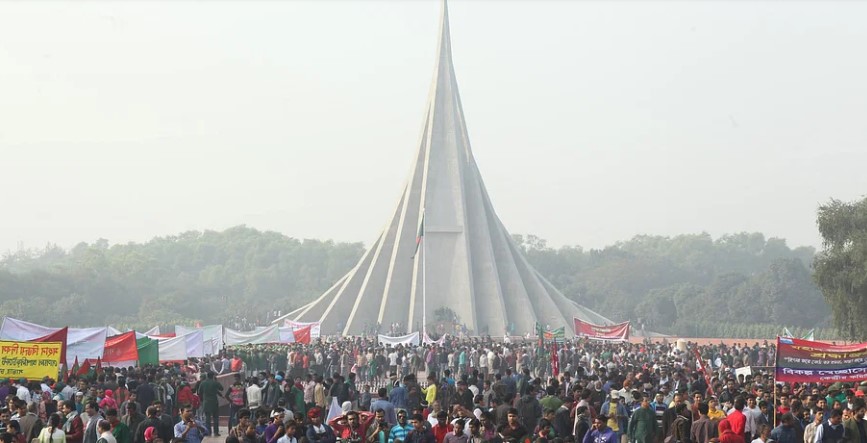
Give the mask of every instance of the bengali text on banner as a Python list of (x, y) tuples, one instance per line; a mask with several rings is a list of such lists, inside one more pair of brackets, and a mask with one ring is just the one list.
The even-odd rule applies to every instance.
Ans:
[(39, 380), (46, 376), (57, 377), (63, 343), (57, 342), (33, 342), (11, 341), (0, 341), (0, 378)]
[(630, 323), (628, 322), (612, 325), (597, 325), (585, 322), (577, 318), (573, 318), (576, 337), (584, 337), (596, 340), (613, 341), (627, 341), (629, 337), (629, 329)]
[(777, 337), (776, 382), (855, 382), (864, 380), (867, 376), (867, 343), (862, 343), (846, 345), (834, 345), (825, 343), (792, 338)]

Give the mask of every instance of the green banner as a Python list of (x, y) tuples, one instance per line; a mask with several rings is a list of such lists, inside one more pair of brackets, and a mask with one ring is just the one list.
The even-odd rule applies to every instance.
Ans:
[(138, 363), (140, 367), (148, 364), (155, 365), (159, 365), (159, 352), (158, 341), (146, 337), (136, 340), (139, 357)]
[(565, 339), (565, 327), (561, 327), (556, 329), (547, 331), (544, 332), (544, 338), (547, 340), (558, 340)]

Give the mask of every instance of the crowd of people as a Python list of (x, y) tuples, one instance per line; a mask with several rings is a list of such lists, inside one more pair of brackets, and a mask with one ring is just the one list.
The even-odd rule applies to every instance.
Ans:
[(867, 443), (864, 423), (866, 382), (858, 386), (774, 383), (772, 368), (775, 350), (772, 343), (697, 346), (672, 343), (612, 343), (578, 340), (543, 344), (535, 340), (495, 341), (488, 338), (448, 339), (435, 344), (384, 346), (363, 338), (345, 338), (332, 342), (317, 340), (311, 344), (247, 346), (223, 350), (219, 356), (177, 364), (139, 368), (104, 368), (102, 372), (60, 381), (1, 380), (0, 391), (5, 407), (0, 410), (0, 433), (4, 443), (175, 443), (200, 443), (207, 436), (220, 436), (219, 416), (228, 417), (226, 443), (568, 443)]

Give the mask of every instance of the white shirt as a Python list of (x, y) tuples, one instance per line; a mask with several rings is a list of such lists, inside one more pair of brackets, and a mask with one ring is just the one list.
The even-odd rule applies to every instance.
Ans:
[(396, 366), (397, 364), (398, 356), (397, 352), (393, 352), (389, 354), (388, 353), (389, 363), (392, 366)]
[(100, 434), (99, 438), (104, 440), (108, 443), (117, 443), (116, 439), (110, 431), (107, 431)]
[(278, 439), (276, 443), (297, 443), (297, 439), (295, 437), (291, 437), (287, 435), (284, 435)]
[(745, 431), (755, 434), (757, 430), (757, 421), (761, 414), (761, 410), (757, 407), (751, 409), (745, 406), (742, 412), (746, 418)]
[(17, 398), (28, 403), (32, 402), (31, 401), (31, 396), (30, 392), (28, 388), (24, 386), (19, 386), (17, 389), (16, 394)]
[(258, 408), (261, 404), (261, 389), (257, 384), (251, 384), (246, 390), (248, 403), (248, 407), (251, 409)]

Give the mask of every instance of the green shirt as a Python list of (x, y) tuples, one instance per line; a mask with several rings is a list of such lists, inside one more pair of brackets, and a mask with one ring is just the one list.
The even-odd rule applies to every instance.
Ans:
[(223, 391), (223, 386), (214, 380), (212, 379), (207, 379), (200, 384), (198, 389), (201, 397), (203, 405), (212, 406), (216, 406), (218, 403), (218, 394)]
[(132, 443), (132, 439), (131, 432), (128, 426), (121, 422), (118, 422), (114, 427), (112, 431), (112, 435), (114, 436), (118, 443)]

